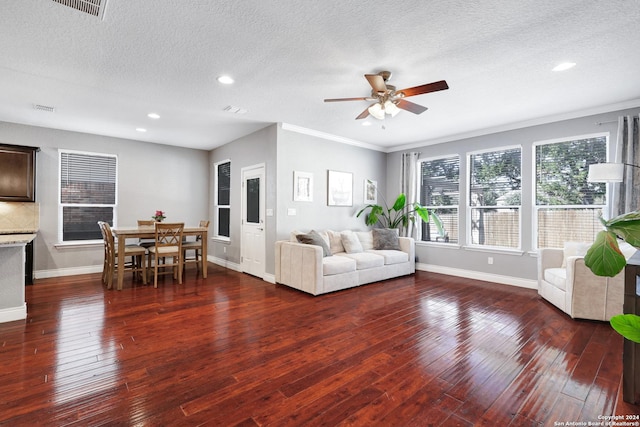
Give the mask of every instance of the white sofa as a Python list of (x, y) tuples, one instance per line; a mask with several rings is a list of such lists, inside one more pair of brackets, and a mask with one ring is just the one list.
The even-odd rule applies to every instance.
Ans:
[[(567, 242), (564, 248), (544, 248), (539, 250), (537, 267), (538, 273), (538, 292), (541, 297), (548, 301), (573, 318), (608, 321), (615, 315), (623, 314), (624, 286), (624, 270), (614, 277), (605, 277), (597, 276), (585, 265), (584, 256), (591, 243), (573, 242)], [(627, 259), (635, 253), (635, 248), (623, 242), (619, 246)]]
[[(373, 231), (365, 231), (357, 232), (349, 231), (337, 232), (328, 230), (320, 233), (327, 242), (331, 254), (323, 257), (323, 247), (312, 244), (299, 243), (296, 239), (296, 232), (292, 233), (292, 238), (288, 241), (277, 241), (275, 245), (275, 270), (276, 282), (315, 295), (336, 291), (404, 275), (415, 273), (415, 251), (413, 238), (397, 237), (398, 249), (374, 249)], [(343, 245), (341, 237), (349, 234), (360, 242), (362, 250), (353, 251)]]

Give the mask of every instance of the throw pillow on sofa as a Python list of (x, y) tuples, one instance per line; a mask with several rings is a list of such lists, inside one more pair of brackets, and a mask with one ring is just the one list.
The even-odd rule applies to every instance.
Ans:
[(379, 250), (400, 250), (398, 235), (398, 229), (372, 229), (373, 239), (373, 243), (374, 249)]
[(357, 235), (353, 232), (349, 230), (341, 232), (341, 240), (344, 247), (346, 253), (358, 253), (363, 252), (363, 248), (359, 240)]
[(323, 257), (331, 256), (332, 254), (326, 241), (318, 232), (313, 230), (306, 234), (297, 234), (296, 238), (299, 243), (321, 246), (323, 250)]

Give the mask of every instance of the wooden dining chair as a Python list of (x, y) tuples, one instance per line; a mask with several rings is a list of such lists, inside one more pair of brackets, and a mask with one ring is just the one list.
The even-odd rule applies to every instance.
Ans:
[[(198, 272), (200, 271), (201, 261), (202, 256), (207, 256), (202, 254), (202, 235), (198, 235), (195, 241), (183, 241), (182, 247), (183, 255), (183, 270), (188, 263), (196, 263), (196, 267)], [(211, 221), (205, 220), (201, 220), (198, 227), (208, 228)], [(194, 251), (194, 257), (187, 257), (187, 251)]]
[[(139, 228), (144, 227), (148, 227), (153, 228), (156, 221), (154, 220), (139, 220), (141, 219), (137, 220), (137, 224)], [(140, 239), (137, 245), (147, 248), (155, 245), (155, 240), (153, 239)]]
[(144, 258), (147, 250), (137, 245), (125, 245), (125, 264), (120, 267), (117, 263), (118, 256), (116, 243), (110, 225), (106, 222), (98, 222), (104, 242), (104, 259), (102, 280), (109, 290), (113, 287), (113, 280), (119, 268), (123, 268), (126, 271), (130, 271), (134, 274), (134, 278), (141, 277), (144, 284), (147, 284), (147, 271)]
[[(178, 283), (182, 285), (182, 241), (183, 237), (184, 223), (155, 223), (155, 241), (154, 246), (148, 248), (149, 253), (148, 260), (148, 270), (153, 271), (154, 279), (154, 287), (157, 288), (157, 280), (159, 274), (173, 274), (174, 279), (178, 278)], [(158, 262), (161, 258), (165, 259), (164, 263)], [(166, 258), (171, 258), (173, 262), (168, 262)], [(152, 258), (154, 262), (152, 270)]]

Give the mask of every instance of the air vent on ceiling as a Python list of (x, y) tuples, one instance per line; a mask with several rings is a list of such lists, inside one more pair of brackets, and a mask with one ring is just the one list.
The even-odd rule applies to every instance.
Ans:
[(229, 105), (222, 110), (224, 111), (236, 114), (244, 114), (248, 111), (246, 109), (242, 109), (242, 108)]
[(107, 2), (107, 0), (51, 0), (57, 3), (70, 7), (84, 13), (86, 13), (104, 20), (104, 16)]
[(51, 106), (47, 106), (38, 104), (34, 104), (34, 109), (41, 111), (48, 112), (52, 113), (55, 112), (55, 107)]

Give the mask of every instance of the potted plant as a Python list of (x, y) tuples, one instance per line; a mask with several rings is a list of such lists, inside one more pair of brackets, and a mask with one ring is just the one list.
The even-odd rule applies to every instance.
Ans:
[(411, 204), (407, 202), (405, 193), (400, 193), (391, 207), (388, 207), (385, 199), (380, 195), (384, 205), (370, 204), (361, 209), (356, 216), (358, 217), (367, 211), (369, 211), (365, 218), (365, 223), (369, 226), (373, 226), (379, 223), (382, 227), (392, 229), (396, 228), (404, 231), (409, 224), (409, 222), (414, 223), (418, 218), (425, 222), (429, 222), (430, 215), (428, 209), (417, 203)]
[[(584, 260), (586, 265), (595, 275), (613, 277), (622, 271), (626, 265), (626, 259), (618, 246), (618, 239), (622, 239), (636, 248), (640, 248), (640, 211), (634, 211), (616, 217), (607, 221), (600, 219), (605, 229), (597, 234), (595, 241), (586, 254)], [(615, 330), (630, 341), (640, 343), (640, 316), (633, 314), (623, 314), (611, 317), (610, 324)]]

